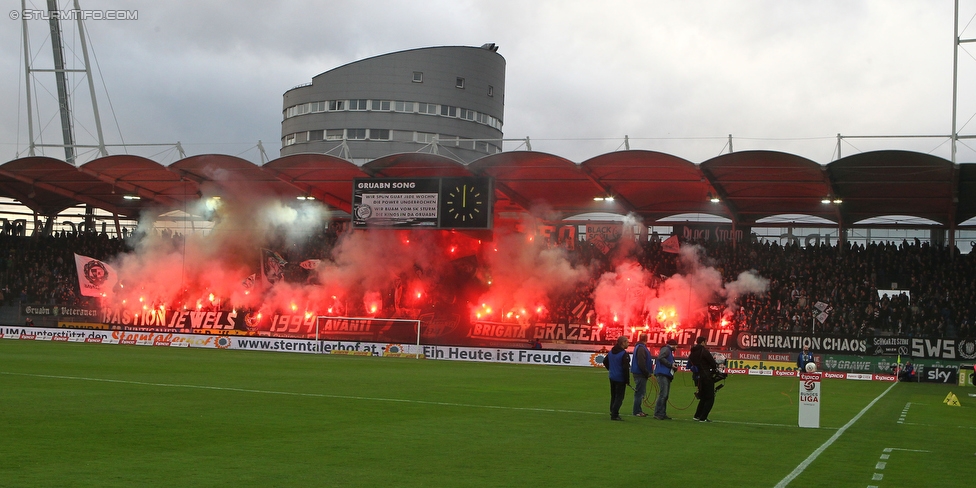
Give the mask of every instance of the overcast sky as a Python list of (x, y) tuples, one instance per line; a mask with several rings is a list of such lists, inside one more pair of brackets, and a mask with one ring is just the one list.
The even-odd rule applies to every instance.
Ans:
[[(83, 10), (136, 10), (138, 20), (91, 20), (86, 23), (98, 69), (95, 75), (105, 136), (109, 143), (181, 143), (189, 155), (222, 152), (258, 162), (257, 141), (262, 140), (270, 158), (279, 157), (282, 93), (327, 70), (368, 57), (418, 47), (496, 43), (506, 61), (505, 138), (531, 138), (532, 149), (579, 161), (622, 148), (627, 134), (631, 148), (667, 152), (699, 163), (727, 151), (729, 133), (735, 150), (766, 149), (794, 153), (824, 164), (836, 158), (837, 135), (946, 135), (951, 132), (953, 35), (953, 0), (803, 1), (765, 0), (705, 1), (534, 1), (344, 1), (165, 1), (81, 0)], [(0, 163), (25, 154), (27, 138), (22, 26), (13, 13), (0, 24), (0, 95)], [(960, 53), (959, 133), (976, 135), (976, 43)], [(843, 155), (878, 149), (909, 149), (950, 158), (949, 139), (849, 139), (842, 146)], [(34, 93), (39, 102), (45, 143), (61, 140), (53, 75), (38, 73)], [(30, 48), (36, 67), (52, 65), (47, 21), (29, 20)], [(94, 126), (85, 120), (88, 86), (77, 76), (73, 83), (79, 144), (93, 142)], [(960, 0), (961, 38), (976, 38), (976, 0)], [(69, 66), (81, 67), (74, 21), (65, 30)], [(163, 147), (129, 150), (168, 165), (178, 158), (174, 152)], [(976, 162), (976, 139), (959, 144), (959, 162)], [(5, 10), (20, 11), (20, 0), (6, 0)], [(27, 1), (27, 9), (46, 9), (44, 1)], [(46, 154), (63, 159), (63, 150), (48, 149)], [(518, 142), (505, 142), (505, 150), (521, 149)]]

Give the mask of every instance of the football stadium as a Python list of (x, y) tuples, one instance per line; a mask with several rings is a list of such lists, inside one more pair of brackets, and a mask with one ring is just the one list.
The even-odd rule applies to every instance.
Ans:
[[(225, 153), (185, 156), (168, 165), (134, 154), (101, 154), (81, 164), (65, 129), (65, 159), (32, 152), (0, 164), (0, 486), (567, 486), (705, 483), (726, 486), (970, 487), (976, 458), (976, 164), (914, 151), (890, 149), (855, 153), (824, 164), (785, 151), (731, 151), (702, 161), (628, 147), (579, 162), (530, 149), (504, 151), (501, 134), (504, 63), (493, 43), (478, 47), (424, 48), (370, 58), (322, 74), (283, 95), (282, 156), (259, 164)], [(369, 81), (386, 72), (403, 85), (369, 91)], [(335, 94), (335, 82), (363, 94)], [(431, 88), (442, 76), (448, 88)]]

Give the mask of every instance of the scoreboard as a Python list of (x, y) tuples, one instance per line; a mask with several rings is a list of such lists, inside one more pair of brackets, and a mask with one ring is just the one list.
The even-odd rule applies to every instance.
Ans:
[(352, 220), (354, 228), (420, 228), (443, 229), (491, 229), (494, 198), (492, 179), (482, 177), (452, 177), (448, 178), (358, 178), (353, 180)]

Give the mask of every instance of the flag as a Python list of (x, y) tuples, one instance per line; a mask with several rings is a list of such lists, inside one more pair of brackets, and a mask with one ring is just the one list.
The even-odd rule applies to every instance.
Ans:
[(300, 263), (300, 267), (307, 270), (312, 270), (316, 269), (319, 265), (321, 261), (320, 259), (309, 259)]
[(662, 251), (670, 253), (674, 253), (676, 254), (680, 252), (680, 244), (678, 239), (676, 235), (672, 235), (671, 237), (662, 242)]
[(284, 267), (287, 262), (276, 252), (266, 249), (262, 249), (262, 275), (268, 284), (272, 285), (284, 279)]
[(96, 297), (109, 293), (118, 281), (118, 275), (114, 269), (109, 265), (101, 261), (90, 257), (74, 254), (75, 259), (80, 291), (83, 296)]
[(257, 277), (256, 278), (256, 273), (253, 273), (250, 275), (242, 281), (243, 288), (248, 290), (252, 288), (254, 284)]

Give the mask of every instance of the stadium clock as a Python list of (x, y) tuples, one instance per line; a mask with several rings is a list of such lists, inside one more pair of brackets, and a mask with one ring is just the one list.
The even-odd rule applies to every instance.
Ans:
[(445, 178), (442, 182), (442, 197), (441, 228), (490, 228), (492, 207), (491, 202), (493, 196), (491, 181), (487, 178)]

